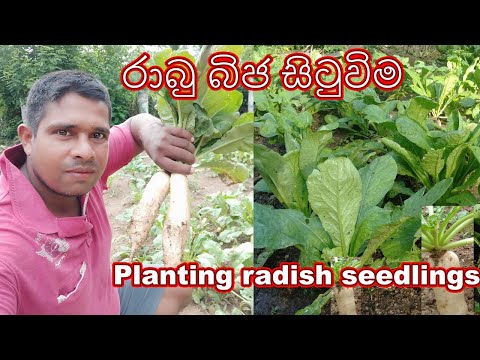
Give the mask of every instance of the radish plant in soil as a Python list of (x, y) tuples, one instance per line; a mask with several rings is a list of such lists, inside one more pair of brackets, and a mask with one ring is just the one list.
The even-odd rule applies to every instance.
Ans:
[[(326, 134), (321, 130), (304, 138), (301, 148), (282, 155), (259, 144), (254, 145), (255, 152), (254, 156), (255, 166), (268, 188), (286, 208), (276, 209), (269, 205), (255, 203), (255, 247), (264, 249), (267, 254), (275, 250), (294, 245), (300, 250), (300, 262), (302, 266), (311, 266), (315, 262), (323, 262), (333, 268), (337, 280), (341, 268), (348, 266), (359, 268), (363, 266), (397, 266), (403, 261), (420, 261), (420, 255), (414, 244), (421, 226), (420, 217), (422, 206), (432, 204), (442, 196), (451, 184), (452, 179), (446, 179), (439, 182), (427, 192), (423, 187), (407, 199), (402, 207), (385, 204), (386, 194), (392, 189), (397, 175), (396, 161), (389, 155), (379, 156), (358, 170), (348, 157), (333, 157), (317, 164), (316, 157), (302, 152), (306, 149), (319, 148), (319, 142)], [(354, 293), (352, 288), (343, 288), (338, 285), (323, 294), (310, 306), (296, 313), (301, 314), (317, 314), (333, 295), (341, 314), (356, 314)], [(383, 255), (382, 259), (373, 260), (373, 255), (379, 249)], [(316, 142), (316, 146), (306, 146), (311, 141)], [(262, 266), (257, 260), (256, 266)]]
[[(392, 187), (397, 174), (397, 167), (393, 158), (387, 155), (375, 159), (369, 164), (357, 171), (350, 159), (342, 157), (329, 159), (318, 165), (307, 178), (307, 185), (309, 201), (314, 212), (318, 216), (325, 231), (335, 246), (324, 249), (322, 253), (322, 258), (328, 261), (334, 272), (337, 281), (341, 269), (348, 266), (358, 268), (372, 264), (372, 256), (377, 249), (385, 249), (385, 254), (395, 257), (400, 257), (411, 250), (417, 223), (414, 217), (402, 215), (396, 219), (392, 217), (389, 211), (378, 206)], [(340, 314), (353, 315), (357, 314), (354, 288), (341, 287), (337, 282), (333, 289), (333, 295)]]
[[(428, 215), (422, 215), (421, 238), (422, 251), (430, 253), (429, 262), (433, 267), (452, 268), (461, 266), (459, 258), (455, 250), (461, 247), (474, 244), (474, 238), (471, 233), (471, 228), (474, 221), (475, 212), (461, 214), (462, 206), (444, 207), (439, 207), (427, 206)], [(465, 298), (464, 292), (450, 292), (446, 289), (439, 287), (433, 289), (435, 296), (437, 309), (440, 314), (449, 315), (453, 314), (462, 315), (468, 313), (468, 307)]]
[[(198, 96), (196, 100), (174, 100), (168, 90), (164, 88), (158, 92), (157, 111), (163, 123), (187, 129), (193, 135), (197, 162), (209, 153), (228, 154), (237, 151), (252, 151), (253, 139), (253, 114), (247, 113), (240, 115), (238, 111), (243, 101), (243, 94), (238, 91), (212, 90), (207, 86), (206, 79), (209, 55), (216, 51), (229, 51), (240, 57), (244, 50), (244, 46), (204, 46), (197, 60), (188, 51), (167, 49), (157, 53), (154, 57), (155, 64), (164, 69), (168, 60), (177, 56), (189, 59), (195, 65), (198, 75)], [(190, 193), (187, 175), (165, 173), (160, 170), (149, 181), (133, 213), (130, 230), (132, 244), (129, 260), (133, 259), (138, 251), (145, 242), (163, 201), (169, 194), (169, 206), (164, 220), (162, 237), (164, 265), (174, 267), (181, 263), (186, 244), (190, 237), (191, 225)], [(220, 165), (216, 162), (217, 172)], [(177, 83), (184, 80), (177, 78)]]
[[(389, 155), (377, 157), (364, 167), (357, 169), (349, 158), (343, 157), (330, 158), (318, 164), (310, 152), (308, 159), (303, 156), (302, 149), (312, 149), (306, 143), (313, 140), (316, 144), (324, 131), (313, 133), (302, 142), (302, 147), (283, 156), (261, 145), (255, 144), (255, 165), (269, 189), (288, 209), (274, 209), (271, 205), (255, 204), (255, 247), (271, 251), (293, 245), (300, 249), (300, 262), (302, 266), (311, 266), (315, 262), (321, 261), (333, 268), (336, 280), (342, 267), (387, 266), (405, 261), (419, 261), (419, 254), (413, 251), (416, 235), (421, 226), (420, 213), (423, 205), (432, 203), (442, 196), (451, 183), (451, 179), (440, 182), (426, 194), (424, 187), (409, 198), (402, 209), (383, 207), (386, 194), (392, 189), (397, 173), (396, 161)], [(357, 314), (353, 289), (336, 285), (333, 289), (329, 289), (310, 307), (298, 312), (300, 314), (318, 314), (323, 305), (333, 296), (341, 314)], [(379, 248), (384, 257), (374, 261), (372, 257)]]

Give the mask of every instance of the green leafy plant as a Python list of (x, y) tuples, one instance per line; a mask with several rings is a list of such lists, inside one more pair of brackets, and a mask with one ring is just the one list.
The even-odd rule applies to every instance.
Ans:
[(198, 74), (198, 96), (196, 100), (173, 100), (168, 90), (164, 88), (158, 92), (157, 107), (158, 114), (164, 123), (186, 129), (192, 133), (195, 139), (196, 157), (200, 158), (209, 152), (220, 154), (225, 154), (235, 151), (252, 151), (253, 137), (253, 114), (249, 113), (240, 114), (238, 111), (243, 101), (243, 94), (237, 90), (230, 91), (224, 90), (212, 90), (207, 84), (206, 73), (208, 69), (207, 60), (210, 54), (219, 51), (227, 51), (235, 54), (240, 57), (244, 51), (244, 46), (238, 45), (213, 46), (209, 45), (202, 48), (200, 55), (196, 58), (186, 50), (173, 51), (170, 47), (154, 55), (154, 63), (164, 69), (167, 59), (180, 56), (189, 59), (195, 64)]
[(411, 81), (410, 86), (413, 92), (419, 95), (430, 99), (434, 101), (435, 105), (431, 110), (431, 115), (437, 125), (442, 128), (444, 122), (453, 111), (459, 111), (464, 114), (469, 114), (478, 118), (480, 106), (478, 102), (480, 98), (478, 94), (479, 83), (478, 78), (478, 57), (467, 62), (462, 61), (462, 57), (456, 57), (450, 56), (447, 61), (445, 66), (439, 67), (433, 64), (426, 65), (423, 61), (417, 61), (413, 67), (408, 67), (404, 70), (408, 75)]
[(478, 138), (480, 134), (480, 125), (474, 125), (473, 129), (464, 125), (461, 115), (457, 112), (451, 113), (448, 121), (451, 125), (449, 129), (436, 130), (428, 120), (426, 115), (433, 104), (426, 98), (413, 98), (403, 114), (397, 118), (389, 136), (381, 138), (380, 141), (389, 148), (399, 167), (399, 173), (416, 180), (428, 189), (440, 181), (448, 178), (452, 179), (451, 186), (441, 199), (434, 205), (475, 205), (478, 201), (471, 191), (473, 187), (478, 185), (480, 178), (480, 148), (478, 144)]
[[(401, 59), (407, 71), (404, 83), (397, 91), (385, 93), (371, 87), (359, 92), (346, 89), (343, 101), (318, 101), (312, 97), (307, 101), (308, 92), (285, 98), (276, 80), (257, 97), (263, 109), (254, 113), (258, 136), (254, 149), (254, 164), (259, 176), (254, 188), (259, 195), (255, 208), (255, 230), (256, 266), (262, 266), (276, 250), (294, 247), (303, 266), (312, 266), (313, 262), (322, 261), (331, 266), (336, 275), (345, 266), (395, 267), (406, 261), (418, 261), (421, 257), (421, 215), (423, 206), (472, 206), (478, 202), (476, 190), (480, 177), (480, 163), (478, 113), (478, 56), (460, 60), (449, 57), (445, 65), (433, 58), (431, 64), (417, 63), (415, 70), (407, 64), (421, 57), (418, 53), (408, 52), (409, 59)], [(319, 314), (330, 299), (337, 300), (338, 290), (334, 288), (321, 293), (317, 299), (295, 314)], [(313, 123), (305, 128), (283, 126), (284, 122), (292, 125), (294, 116), (287, 110), (290, 106), (313, 115)], [(271, 140), (295, 138), (297, 142), (285, 141), (285, 152)], [(397, 164), (384, 173), (373, 165)], [(352, 314), (355, 302), (350, 293), (347, 297)], [(376, 183), (383, 186), (378, 190), (372, 186)], [(374, 50), (372, 59), (379, 55)], [(365, 194), (363, 186), (370, 189)]]
[(439, 211), (436, 213), (433, 206), (426, 207), (429, 210), (428, 217), (422, 216), (422, 250), (427, 251), (435, 251), (450, 250), (467, 245), (471, 245), (474, 241), (474, 237), (469, 237), (458, 240), (451, 241), (473, 223), (475, 214), (474, 212), (465, 215), (453, 222), (452, 221), (460, 210), (462, 210), (462, 206), (455, 206), (450, 208), (445, 217), (442, 211), (446, 207), (438, 207)]
[[(292, 189), (302, 189), (302, 168), (307, 176), (302, 193), (306, 190), (308, 204), (313, 212), (305, 214), (295, 207), (284, 209), (274, 209), (271, 205), (255, 204), (255, 247), (269, 251), (294, 245), (300, 249), (300, 263), (304, 266), (310, 266), (317, 261), (325, 262), (333, 268), (337, 279), (340, 268), (348, 266), (359, 267), (367, 264), (371, 266), (390, 265), (409, 260), (419, 260), (419, 254), (414, 251), (414, 243), (421, 224), (419, 214), (422, 205), (434, 202), (444, 193), (450, 184), (450, 179), (441, 182), (425, 195), (425, 187), (409, 198), (402, 209), (392, 209), (382, 208), (385, 196), (392, 188), (397, 174), (395, 161), (388, 155), (375, 158), (372, 162), (358, 170), (349, 159), (344, 157), (330, 158), (312, 168), (299, 165), (297, 160), (295, 183), (283, 182), (273, 182), (277, 190), (271, 189), (273, 193), (292, 194)], [(337, 286), (334, 291), (337, 304), (349, 304), (349, 309), (338, 307), (342, 313), (355, 313), (352, 289), (342, 288)], [(274, 178), (283, 172), (273, 166), (262, 168), (264, 179)], [(372, 256), (379, 248), (384, 256), (374, 261)], [(330, 290), (321, 296), (332, 296)], [(262, 152), (274, 151), (262, 149)]]
[[(173, 50), (169, 48), (163, 50), (154, 55), (154, 63), (161, 68), (166, 68), (169, 60), (175, 57), (188, 60), (195, 65), (198, 73), (198, 91), (196, 100), (177, 100), (172, 96), (173, 92), (165, 87), (158, 92), (157, 103), (157, 112), (163, 123), (188, 130), (194, 137), (196, 160), (200, 159), (208, 153), (227, 154), (236, 151), (252, 152), (253, 139), (253, 114), (245, 113), (241, 115), (238, 111), (242, 103), (243, 95), (240, 91), (213, 90), (207, 85), (208, 58), (214, 51), (229, 51), (240, 57), (244, 50), (244, 46), (216, 46), (208, 45), (203, 47), (197, 59), (187, 50)], [(132, 244), (131, 259), (146, 240), (148, 232), (152, 225), (153, 219), (166, 195), (170, 191), (169, 204), (169, 210), (166, 217), (163, 236), (165, 264), (169, 266), (177, 266), (181, 259), (186, 243), (189, 239), (191, 210), (190, 205), (190, 196), (187, 175), (173, 173), (169, 175), (170, 181), (164, 181), (165, 177), (154, 175), (146, 186), (138, 207), (134, 212), (131, 227)], [(217, 172), (222, 171), (218, 160), (211, 163)], [(227, 161), (225, 168), (227, 173), (232, 167), (232, 163)], [(176, 81), (181, 82), (176, 73)], [(147, 203), (141, 203), (144, 198)]]
[(325, 122), (331, 126), (335, 125), (340, 129), (348, 133), (344, 136), (346, 141), (357, 138), (370, 139), (377, 137), (385, 131), (384, 128), (394, 121), (398, 108), (402, 106), (402, 102), (397, 100), (389, 100), (385, 101), (381, 100), (379, 95), (374, 88), (370, 87), (362, 91), (354, 91), (347, 89), (345, 91), (344, 99), (336, 104), (335, 110), (329, 112), (323, 118)]

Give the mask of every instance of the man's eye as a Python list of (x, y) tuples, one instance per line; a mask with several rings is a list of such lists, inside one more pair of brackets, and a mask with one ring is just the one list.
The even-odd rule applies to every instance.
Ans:
[(70, 134), (69, 131), (65, 130), (58, 130), (57, 133), (62, 136), (66, 136)]
[(101, 133), (97, 133), (99, 132), (93, 134), (93, 135), (95, 139), (103, 139), (105, 138), (105, 134)]

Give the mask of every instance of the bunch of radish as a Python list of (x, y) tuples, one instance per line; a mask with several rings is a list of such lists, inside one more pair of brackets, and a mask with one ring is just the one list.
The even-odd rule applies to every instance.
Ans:
[(146, 243), (150, 231), (158, 214), (160, 208), (167, 195), (170, 194), (169, 205), (163, 228), (162, 236), (163, 258), (164, 265), (168, 267), (174, 267), (180, 263), (185, 246), (189, 236), (190, 216), (190, 192), (188, 186), (188, 181), (186, 175), (174, 173), (170, 175), (161, 170), (154, 174), (144, 189), (142, 196), (133, 213), (129, 232), (132, 243), (129, 261), (132, 261), (141, 247)]
[[(198, 76), (198, 96), (196, 100), (173, 100), (169, 91), (164, 88), (158, 92), (157, 111), (163, 124), (184, 128), (194, 136), (195, 156), (198, 163), (206, 153), (226, 154), (236, 151), (253, 151), (253, 113), (239, 114), (239, 109), (243, 101), (243, 94), (236, 90), (229, 91), (223, 90), (214, 91), (207, 86), (205, 75), (208, 69), (210, 55), (216, 51), (226, 51), (234, 53), (240, 58), (244, 50), (244, 46), (203, 46), (197, 60), (188, 50), (174, 50), (167, 48), (154, 56), (154, 64), (164, 69), (167, 60), (173, 57), (187, 58), (196, 64)], [(190, 236), (190, 222), (191, 212), (190, 193), (187, 175), (175, 173), (168, 174), (161, 170), (154, 174), (144, 189), (142, 196), (133, 213), (130, 227), (131, 251), (128, 260), (133, 261), (138, 252), (147, 242), (149, 233), (158, 215), (159, 208), (169, 194), (169, 204), (162, 231), (163, 262), (166, 267), (175, 267), (181, 263), (185, 248)]]

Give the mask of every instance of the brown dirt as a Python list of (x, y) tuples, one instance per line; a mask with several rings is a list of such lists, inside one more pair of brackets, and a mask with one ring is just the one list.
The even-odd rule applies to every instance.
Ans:
[[(122, 169), (111, 176), (109, 189), (104, 194), (105, 203), (112, 229), (112, 250), (111, 248), (112, 261), (115, 260), (114, 255), (124, 246), (130, 246), (128, 235), (128, 223), (116, 218), (121, 215), (130, 207), (134, 205), (135, 201), (133, 194), (129, 186), (128, 178)], [(217, 193), (223, 191), (235, 191), (239, 185), (230, 183), (225, 180), (209, 169), (203, 168), (197, 168), (193, 175), (189, 175), (189, 183), (192, 201), (191, 206), (193, 212), (200, 206), (205, 203), (207, 195)], [(194, 303), (192, 303), (179, 313), (182, 315), (204, 315), (209, 314), (202, 307)], [(251, 179), (243, 183), (245, 187), (245, 193), (251, 193), (253, 185)], [(140, 154), (147, 164), (152, 160), (144, 153)]]
[[(407, 288), (391, 287), (386, 289), (377, 287), (368, 288), (356, 287), (354, 291), (358, 315), (438, 315), (433, 290), (429, 288)], [(264, 315), (293, 315), (299, 310), (311, 304), (315, 298), (327, 289), (303, 288), (263, 288), (255, 290), (255, 314)], [(298, 261), (298, 250), (293, 247), (276, 251), (269, 259), (266, 267), (277, 267), (281, 261)], [(456, 250), (461, 262), (461, 266), (468, 267), (473, 266), (473, 246), (467, 246)], [(468, 309), (468, 315), (474, 314), (474, 289), (468, 287), (464, 291)], [(338, 310), (334, 301), (330, 301), (322, 310), (322, 315), (338, 315)]]
[[(370, 288), (356, 287), (354, 291), (356, 300), (357, 315), (438, 315), (433, 290), (429, 288), (402, 288), (393, 286), (389, 288), (374, 287)], [(256, 288), (254, 294), (255, 314), (266, 315), (293, 315), (299, 310), (309, 305), (322, 293), (327, 289), (309, 288), (305, 289), (299, 288)], [(298, 261), (299, 251), (295, 246), (275, 251), (268, 259), (264, 266), (271, 268), (275, 268), (282, 262)], [(455, 249), (462, 267), (474, 267), (474, 246), (470, 245)], [(255, 192), (255, 201), (265, 204), (269, 204), (278, 208), (282, 207), (276, 198), (270, 194)], [(468, 315), (474, 314), (474, 288), (465, 288), (464, 293), (468, 308)], [(321, 315), (338, 315), (338, 310), (334, 301), (330, 301), (322, 310)], [(472, 211), (473, 207), (465, 207), (466, 210)], [(260, 254), (257, 248), (255, 256)], [(422, 260), (427, 261), (426, 257)]]
[[(392, 287), (387, 289), (377, 288), (356, 288), (357, 308), (359, 314), (364, 315), (439, 315), (436, 305), (434, 293), (431, 288), (404, 288)], [(468, 267), (473, 266), (473, 245), (463, 247), (455, 250), (460, 259), (460, 263), (462, 267)], [(472, 288), (466, 288), (464, 292), (468, 308), (468, 315), (474, 315), (474, 292)], [(421, 261), (428, 261), (429, 254), (425, 253)], [(332, 314), (336, 311), (332, 309)]]

